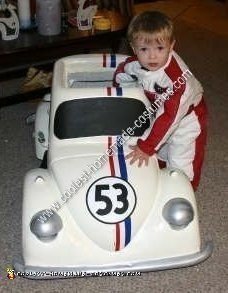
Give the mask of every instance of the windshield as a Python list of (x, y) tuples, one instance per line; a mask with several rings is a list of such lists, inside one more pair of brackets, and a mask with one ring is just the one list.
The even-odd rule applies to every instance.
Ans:
[[(60, 104), (56, 112), (54, 123), (54, 133), (59, 139), (63, 139), (98, 136), (114, 136), (121, 135), (123, 131), (130, 127), (134, 127), (134, 122), (146, 109), (145, 105), (140, 101), (132, 98), (116, 97), (98, 97), (96, 98), (76, 99), (64, 102)], [(148, 118), (145, 123), (140, 127), (135, 127), (134, 130), (134, 136), (141, 136), (151, 123)]]

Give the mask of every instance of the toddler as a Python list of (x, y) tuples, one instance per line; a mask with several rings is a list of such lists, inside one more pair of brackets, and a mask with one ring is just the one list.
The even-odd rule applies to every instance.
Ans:
[(203, 88), (184, 62), (173, 50), (175, 41), (172, 21), (165, 15), (157, 11), (148, 11), (134, 17), (131, 22), (128, 29), (128, 39), (135, 55), (128, 58), (122, 63), (118, 67), (115, 73), (114, 80), (116, 84), (121, 86), (124, 82), (130, 82), (137, 79), (139, 84), (143, 87), (145, 94), (151, 102), (159, 105), (152, 122), (152, 126), (148, 136), (144, 139), (138, 139), (137, 145), (131, 146), (132, 151), (125, 157), (130, 160), (130, 164), (137, 162), (140, 168), (143, 164), (148, 165), (149, 156), (156, 154), (160, 162), (165, 162), (167, 167), (181, 169), (189, 178), (195, 191), (199, 183), (206, 142), (207, 122), (207, 112), (203, 96)]

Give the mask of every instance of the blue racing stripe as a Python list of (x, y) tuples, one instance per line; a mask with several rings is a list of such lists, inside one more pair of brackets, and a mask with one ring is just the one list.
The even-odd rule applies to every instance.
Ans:
[(115, 68), (116, 66), (116, 55), (114, 54), (110, 54), (111, 62), (110, 67)]
[(131, 219), (129, 216), (126, 220), (125, 218), (124, 224), (125, 222), (125, 246), (130, 242), (131, 238)]
[(120, 167), (121, 178), (125, 180), (128, 180), (128, 176), (127, 171), (125, 158), (124, 156), (123, 145), (118, 145), (118, 137), (117, 137), (118, 153), (119, 169)]
[(116, 90), (117, 97), (118, 96), (122, 96), (123, 95), (123, 91), (121, 87), (117, 87)]

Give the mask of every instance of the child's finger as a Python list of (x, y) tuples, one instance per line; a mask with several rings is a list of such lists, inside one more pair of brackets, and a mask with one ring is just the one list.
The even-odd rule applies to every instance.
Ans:
[(141, 158), (139, 158), (138, 167), (141, 167), (143, 164), (143, 159)]
[(130, 165), (134, 164), (138, 159), (138, 158), (134, 156), (130, 161)]
[(131, 150), (135, 150), (137, 147), (137, 145), (129, 145), (129, 147)]
[(125, 159), (128, 159), (134, 156), (134, 151), (131, 152), (125, 156)]

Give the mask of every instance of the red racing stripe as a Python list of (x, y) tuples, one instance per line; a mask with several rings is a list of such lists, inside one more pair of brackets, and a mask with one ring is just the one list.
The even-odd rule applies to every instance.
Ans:
[(120, 227), (118, 222), (116, 225), (116, 240), (115, 247), (115, 251), (119, 251), (120, 249)]
[[(113, 158), (113, 154), (109, 156), (109, 164), (110, 166), (111, 176), (115, 176), (114, 162)], [(111, 149), (112, 141), (112, 137), (108, 137), (108, 149)]]
[(107, 57), (106, 59), (106, 54), (103, 54), (103, 67), (106, 67), (106, 61)]

